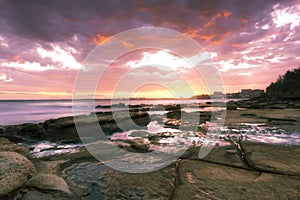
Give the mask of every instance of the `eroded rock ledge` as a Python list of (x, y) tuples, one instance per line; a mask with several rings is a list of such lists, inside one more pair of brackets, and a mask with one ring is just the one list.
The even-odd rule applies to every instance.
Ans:
[[(10, 152), (0, 150), (0, 154), (13, 154), (17, 157), (23, 157), (17, 161), (11, 160), (14, 166), (26, 159), (26, 168), (21, 172), (25, 179), (19, 179), (22, 183), (14, 182), (13, 187), (2, 194), (2, 199), (83, 199), (201, 199), (273, 199), (299, 199), (300, 167), (298, 163), (300, 156), (300, 146), (273, 145), (260, 143), (241, 142), (241, 150), (244, 156), (243, 158), (236, 145), (222, 146), (215, 146), (211, 152), (203, 159), (198, 158), (199, 147), (192, 147), (174, 163), (160, 170), (148, 173), (132, 174), (117, 171), (96, 160), (83, 146), (79, 152), (45, 157), (39, 159), (23, 156), (17, 153), (16, 147)], [(1, 185), (7, 185), (12, 180), (8, 174), (9, 170), (2, 168)], [(2, 146), (8, 145), (19, 146), (24, 149), (25, 145), (16, 145), (1, 137)]]

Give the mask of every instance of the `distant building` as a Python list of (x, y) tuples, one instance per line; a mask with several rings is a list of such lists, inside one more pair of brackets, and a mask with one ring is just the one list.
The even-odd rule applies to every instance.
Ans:
[(238, 93), (228, 93), (226, 94), (226, 98), (232, 98), (236, 99), (240, 98), (240, 92), (236, 92)]
[(262, 95), (263, 93), (264, 95), (264, 90), (258, 89), (242, 89), (241, 92), (231, 93), (226, 93), (226, 95), (221, 92), (216, 91), (211, 95), (206, 94), (198, 95), (193, 96), (188, 99), (211, 99), (209, 98), (220, 99), (225, 98), (232, 99), (249, 98), (254, 98)]
[(225, 94), (224, 94), (221, 92), (214, 92), (212, 96), (212, 98), (215, 98), (220, 99), (225, 98)]
[(254, 90), (250, 89), (242, 89), (240, 94), (240, 98), (252, 98), (260, 96), (260, 95), (264, 94), (264, 90), (258, 89), (252, 89)]

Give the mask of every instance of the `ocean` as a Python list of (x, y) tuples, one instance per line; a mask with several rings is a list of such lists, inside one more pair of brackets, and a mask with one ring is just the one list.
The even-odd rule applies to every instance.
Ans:
[[(73, 116), (72, 107), (72, 100), (0, 100), (0, 125), (13, 125), (25, 123), (33, 123), (42, 122), (46, 120), (56, 118), (68, 116)], [(180, 100), (180, 102), (177, 100), (157, 100), (135, 99), (129, 101), (120, 99), (113, 100), (103, 99), (99, 99), (95, 101), (95, 105), (108, 105), (122, 103), (133, 105), (144, 104), (150, 104), (154, 105), (161, 104), (165, 105), (172, 104), (181, 104), (204, 103), (210, 101), (210, 99), (203, 99), (199, 100), (195, 99), (187, 100)], [(78, 115), (83, 114), (88, 114), (92, 111), (94, 107), (87, 106), (86, 100), (80, 100), (76, 105), (81, 107), (81, 112), (74, 114)], [(96, 109), (96, 111), (108, 111), (111, 109), (99, 108), (101, 109)]]

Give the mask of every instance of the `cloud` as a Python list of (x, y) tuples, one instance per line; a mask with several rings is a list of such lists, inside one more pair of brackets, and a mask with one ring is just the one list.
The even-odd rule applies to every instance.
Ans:
[(133, 68), (137, 68), (145, 66), (149, 66), (153, 65), (164, 70), (168, 70), (169, 67), (171, 70), (175, 70), (179, 68), (191, 68), (192, 66), (190, 65), (184, 60), (168, 52), (163, 50), (160, 50), (154, 53), (144, 52), (143, 54), (143, 58), (140, 59), (135, 61), (130, 61), (125, 64), (125, 65), (130, 67)]
[(74, 48), (70, 47), (66, 50), (57, 45), (50, 44), (52, 45), (53, 50), (47, 50), (41, 47), (39, 47), (37, 48), (37, 52), (40, 56), (42, 58), (50, 58), (54, 63), (58, 63), (58, 67), (59, 66), (65, 69), (73, 69), (77, 70), (82, 68), (81, 64), (78, 62), (76, 60), (72, 55), (72, 54), (76, 54), (77, 51)]
[(43, 66), (39, 63), (35, 62), (31, 62), (25, 61), (24, 63), (14, 62), (4, 62), (0, 65), (3, 67), (16, 68), (16, 69), (32, 71), (44, 71), (52, 69), (54, 69), (55, 68), (49, 65), (45, 66)]
[(291, 30), (298, 26), (299, 26), (300, 20), (300, 5), (295, 5), (287, 7), (281, 8), (280, 9), (280, 4), (276, 4), (274, 7), (274, 11), (271, 14), (273, 18), (273, 22), (274, 22), (277, 28), (279, 28), (284, 26), (289, 25)]
[[(287, 70), (299, 66), (300, 36), (300, 4), (296, 1), (282, 1), (276, 0), (266, 1), (256, 0), (250, 1), (230, 0), (230, 3), (222, 1), (213, 0), (159, 1), (155, 0), (143, 1), (128, 0), (120, 1), (98, 1), (94, 0), (69, 2), (64, 0), (58, 1), (10, 0), (12, 1), (0, 1), (0, 62), (2, 83), (6, 80), (5, 88), (1, 88), (2, 91), (10, 89), (11, 92), (27, 90), (29, 92), (36, 90), (47, 92), (61, 91), (62, 84), (71, 93), (77, 71), (81, 69), (81, 64), (90, 51), (97, 45), (102, 44), (115, 34), (134, 28), (147, 26), (171, 28), (184, 33), (191, 37), (201, 45), (213, 59), (231, 89), (246, 87), (264, 87)], [(155, 62), (153, 60), (164, 60), (166, 64), (171, 65), (177, 70), (187, 74), (190, 69), (173, 57), (169, 57), (158, 51), (145, 56), (142, 51), (136, 54), (118, 58), (111, 66), (111, 80), (105, 79), (104, 87), (111, 88), (112, 83), (122, 74), (133, 68), (143, 70), (151, 77), (151, 73), (162, 76), (168, 71), (161, 69), (144, 68), (140, 66)], [(128, 41), (123, 41), (123, 47), (133, 47)], [(260, 77), (256, 86), (253, 82), (253, 78)]]
[(208, 23), (204, 25), (204, 28), (206, 28), (215, 24), (217, 19), (224, 17), (225, 18), (229, 17), (229, 16), (233, 13), (229, 11), (225, 11), (223, 12), (217, 13), (216, 15), (212, 17), (212, 18)]
[(107, 37), (100, 34), (96, 34), (96, 35), (97, 36), (93, 37), (93, 41), (98, 45), (100, 45), (104, 43), (105, 41), (109, 40), (110, 37)]
[(11, 82), (14, 80), (12, 78), (7, 76), (7, 75), (3, 73), (1, 74), (0, 75), (0, 81), (7, 82)]

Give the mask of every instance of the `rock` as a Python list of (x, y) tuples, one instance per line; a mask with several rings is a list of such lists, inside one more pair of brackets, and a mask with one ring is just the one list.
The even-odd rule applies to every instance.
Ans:
[(172, 110), (167, 113), (167, 118), (172, 119), (177, 119), (177, 120), (181, 119), (181, 117), (182, 111), (180, 110)]
[(159, 132), (161, 133), (157, 133), (155, 134), (149, 135), (148, 140), (152, 143), (150, 144), (161, 145), (160, 141), (165, 138), (174, 138), (175, 136), (175, 134), (171, 132)]
[(37, 172), (43, 174), (53, 174), (55, 175), (60, 173), (60, 164), (64, 163), (66, 161), (60, 160), (56, 161), (37, 161), (34, 163), (36, 168)]
[(261, 143), (241, 142), (241, 146), (244, 152), (245, 159), (250, 166), (256, 170), (266, 172), (264, 171), (270, 172), (291, 175), (295, 175), (300, 176), (300, 167), (299, 163), (300, 159), (300, 146), (289, 146)]
[(165, 106), (161, 105), (163, 104), (157, 104), (159, 105), (155, 105), (151, 106), (150, 110), (153, 111), (166, 111)]
[(73, 127), (75, 126), (74, 121), (74, 120), (73, 116), (68, 116), (70, 117), (64, 117), (56, 119), (50, 119), (44, 122), (44, 126), (43, 124), (45, 130), (56, 128), (62, 128)]
[(26, 123), (21, 126), (21, 130), (18, 133), (18, 135), (23, 136), (30, 136), (30, 138), (43, 138), (43, 137), (45, 133), (45, 131), (42, 124)]
[(0, 135), (3, 135), (4, 133), (5, 128), (0, 126)]
[(113, 107), (109, 105), (98, 105), (94, 108), (98, 109), (96, 108), (103, 108), (107, 109)]
[(127, 140), (129, 139), (114, 140), (110, 140), (116, 145), (118, 145), (118, 147), (123, 149), (127, 151), (134, 152), (145, 153), (150, 151), (150, 143), (147, 139), (141, 138), (135, 138), (137, 139), (133, 139)]
[(11, 141), (17, 143), (17, 142), (21, 142), (24, 140), (19, 136), (18, 135), (19, 130), (20, 132), (21, 126), (22, 125), (10, 125), (12, 126), (7, 126), (3, 127), (3, 133), (2, 135), (6, 138), (7, 138)]
[(46, 191), (48, 192), (38, 190), (34, 188), (24, 188), (18, 193), (14, 199), (17, 200), (81, 200), (81, 198), (73, 196), (72, 195), (57, 191)]
[[(206, 157), (199, 159), (202, 160), (207, 161), (212, 163), (221, 164), (227, 166), (238, 167), (243, 168), (247, 168), (247, 166), (242, 160), (240, 157), (239, 153), (234, 145), (220, 146), (215, 145), (213, 148)], [(199, 154), (200, 147), (191, 147), (180, 157), (184, 159), (199, 160), (198, 154)]]
[(127, 106), (123, 103), (119, 103), (118, 104), (114, 104), (113, 103), (112, 108), (124, 108)]
[(131, 112), (130, 115), (134, 123), (135, 123), (139, 126), (143, 127), (147, 126), (150, 122), (151, 120), (149, 114), (146, 112)]
[(30, 187), (35, 188), (41, 190), (53, 190), (63, 192), (69, 194), (71, 194), (70, 190), (66, 182), (60, 177), (56, 175), (52, 174), (38, 174), (34, 176), (26, 183), (26, 187)]
[(228, 105), (227, 108), (227, 110), (237, 110), (238, 107), (234, 105)]
[(238, 107), (236, 103), (232, 101), (231, 101), (229, 102), (228, 102), (226, 106), (227, 110), (237, 110), (237, 106)]
[(251, 123), (263, 123), (267, 125), (268, 126), (275, 126), (292, 132), (293, 131), (299, 131), (300, 129), (300, 109), (282, 109), (278, 110), (270, 109), (250, 109), (248, 110), (227, 110), (226, 114), (226, 118), (225, 122), (228, 124)]
[(52, 119), (48, 120), (44, 122), (44, 128), (46, 131), (45, 136), (44, 138), (51, 141), (56, 142), (63, 140), (70, 140), (70, 139), (74, 140), (79, 138), (78, 135), (75, 125), (73, 117), (62, 117), (64, 118)]
[[(2, 127), (3, 131), (2, 135), (11, 140), (15, 142), (20, 142), (28, 137), (41, 140), (48, 140), (54, 142), (80, 142), (80, 138), (79, 138), (76, 125), (75, 125), (73, 116), (68, 117), (64, 117), (56, 119), (50, 119), (42, 123), (36, 124), (30, 123), (19, 125), (15, 125)], [(97, 120), (105, 134), (109, 135), (118, 131), (127, 131), (133, 129), (142, 129), (146, 127), (151, 120), (149, 114), (145, 111), (141, 111), (138, 109), (134, 111), (130, 110), (128, 115), (128, 111), (104, 112), (96, 112), (96, 119), (93, 112), (93, 115), (84, 115), (76, 116), (76, 122), (80, 125), (80, 129), (88, 130), (86, 137), (95, 137), (95, 132), (99, 131), (99, 126), (94, 122)], [(122, 104), (116, 104), (121, 107), (125, 105)], [(116, 120), (118, 123), (117, 125)]]
[(131, 137), (136, 137), (147, 138), (149, 135), (150, 134), (146, 131), (141, 130), (139, 131), (134, 131), (131, 133), (130, 134)]
[(180, 110), (181, 109), (181, 105), (179, 104), (175, 104), (171, 105), (165, 105), (163, 106), (165, 110), (169, 111), (174, 110)]
[(5, 151), (16, 152), (26, 157), (29, 157), (30, 155), (30, 150), (28, 146), (21, 144), (15, 144), (9, 141), (8, 139), (4, 138), (0, 138), (0, 151)]
[(67, 168), (63, 171), (63, 175), (70, 186), (74, 188), (74, 190), (78, 196), (83, 196), (82, 199), (118, 199), (122, 200), (131, 199), (135, 200), (140, 199), (170, 199), (173, 191), (175, 176), (175, 163), (169, 166), (154, 172), (133, 174), (121, 172), (110, 168), (95, 162), (87, 162), (83, 163), (77, 163)]
[(130, 144), (131, 142), (130, 147), (138, 152), (149, 152), (150, 150), (150, 146), (149, 142), (146, 141), (148, 140), (140, 139), (134, 139), (136, 140), (132, 140), (131, 139)]
[(299, 184), (300, 178), (298, 177), (279, 175), (278, 174), (262, 173), (215, 164), (199, 161), (183, 160), (179, 163), (178, 170), (178, 180), (173, 195), (172, 199), (177, 200), (204, 199), (299, 199)]
[(36, 173), (36, 170), (33, 164), (25, 157), (17, 153), (13, 152), (0, 152), (0, 197), (2, 197), (15, 190), (23, 186), (30, 177), (35, 173)]

